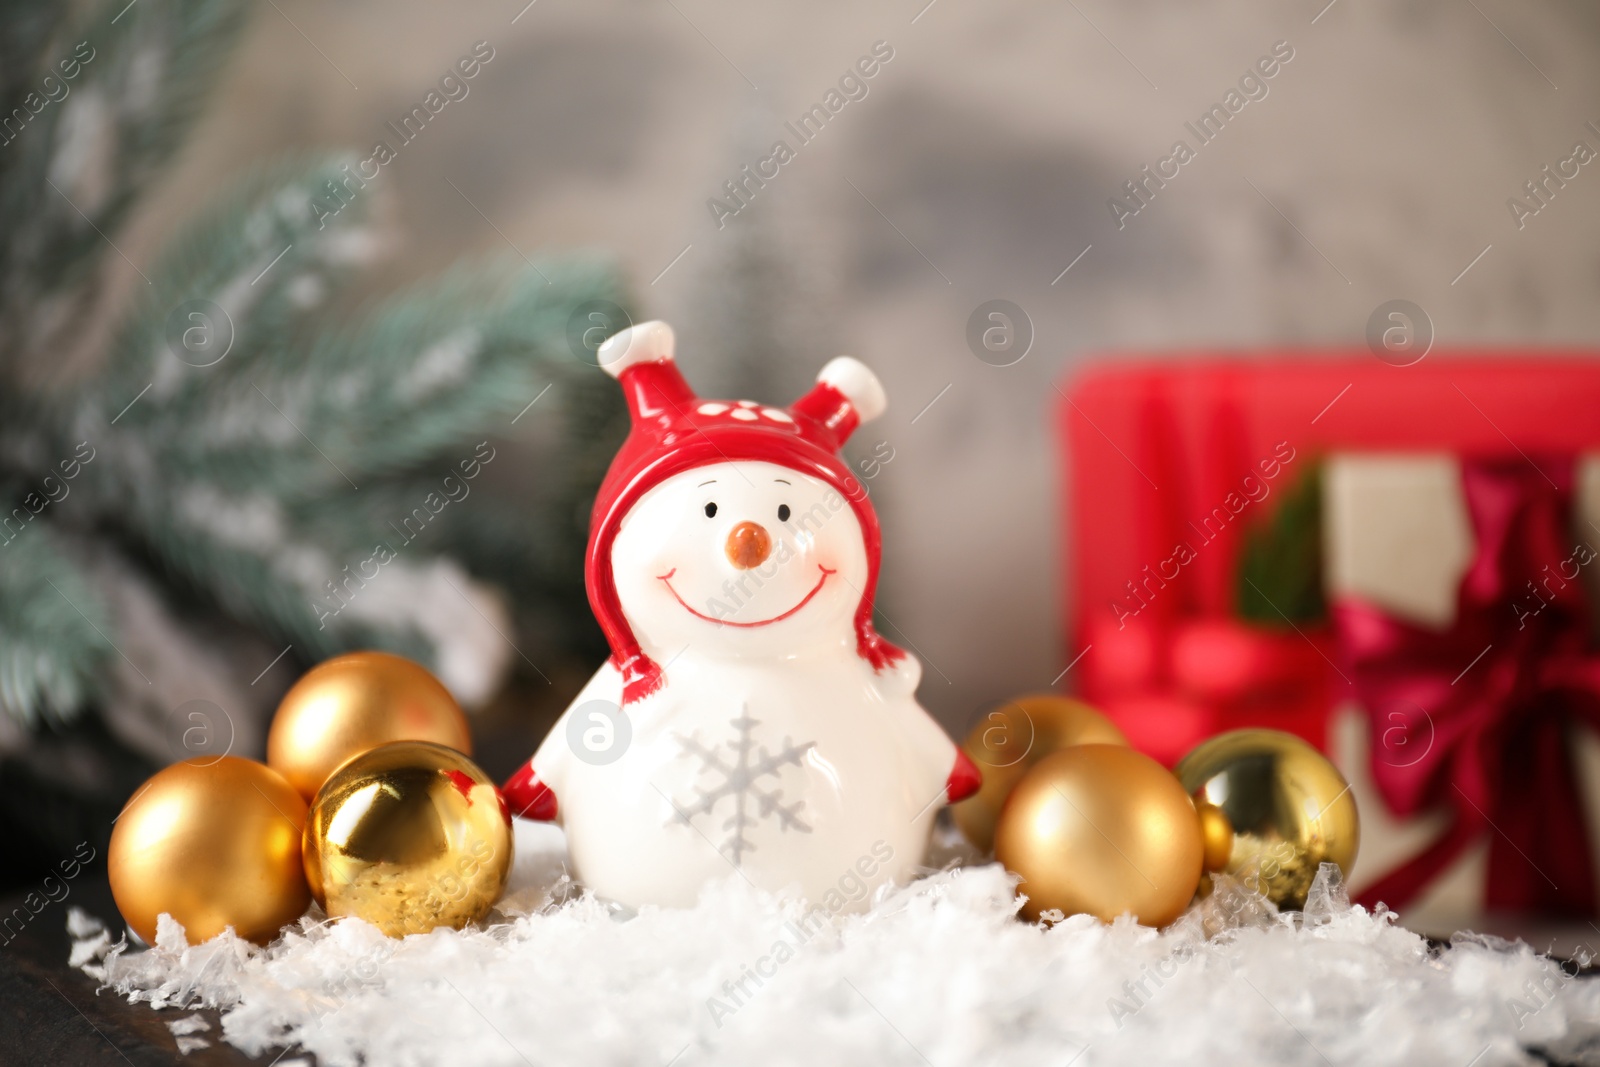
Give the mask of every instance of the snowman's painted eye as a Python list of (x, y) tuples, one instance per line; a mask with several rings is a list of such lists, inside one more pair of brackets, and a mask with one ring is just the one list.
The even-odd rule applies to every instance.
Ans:
[(704, 510), (706, 517), (710, 518), (715, 517), (719, 506), (714, 502), (706, 503)]
[(787, 522), (791, 514), (791, 510), (787, 504), (781, 504), (778, 509), (777, 514), (780, 522)]

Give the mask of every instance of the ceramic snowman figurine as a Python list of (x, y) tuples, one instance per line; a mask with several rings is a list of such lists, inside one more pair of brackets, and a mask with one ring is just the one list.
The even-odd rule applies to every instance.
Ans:
[(737, 871), (752, 884), (775, 891), (798, 885), (808, 899), (836, 910), (863, 907), (879, 883), (908, 880), (923, 861), (936, 809), (978, 789), (979, 773), (914, 698), (921, 664), (873, 631), (872, 609), (879, 568), (880, 531), (865, 489), (837, 454), (850, 433), (886, 408), (882, 385), (864, 365), (843, 356), (826, 365), (813, 389), (789, 408), (697, 398), (674, 365), (671, 327), (652, 321), (617, 334), (599, 349), (600, 362), (625, 390), (633, 427), (600, 489), (592, 515), (586, 574), (589, 598), (613, 652), (529, 761), (503, 787), (513, 812), (564, 825), (574, 874), (600, 896), (627, 904), (692, 905), (705, 882)]

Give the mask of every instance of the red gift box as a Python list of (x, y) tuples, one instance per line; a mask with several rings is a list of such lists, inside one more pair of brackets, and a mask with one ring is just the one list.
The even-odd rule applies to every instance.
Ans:
[(1116, 720), (1136, 746), (1171, 764), (1206, 736), (1245, 726), (1269, 726), (1294, 732), (1323, 748), (1331, 708), (1348, 694), (1334, 637), (1327, 625), (1269, 628), (1240, 621), (1234, 602), (1241, 535), (1269, 517), (1285, 492), (1328, 452), (1444, 452), (1478, 458), (1572, 455), (1600, 448), (1600, 364), (1594, 351), (1433, 353), (1413, 366), (1395, 367), (1362, 352), (1267, 352), (1253, 358), (1200, 352), (1165, 361), (1131, 362), (1122, 356), (1080, 375), (1062, 392), (1057, 414), (1069, 461), (1062, 475), (1072, 528), (1065, 559), (1068, 647), (1078, 691)]

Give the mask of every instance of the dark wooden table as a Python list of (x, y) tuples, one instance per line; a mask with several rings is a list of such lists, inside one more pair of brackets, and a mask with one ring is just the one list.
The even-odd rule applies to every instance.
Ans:
[[(102, 869), (86, 873), (72, 883), (66, 899), (48, 904), (15, 936), (0, 948), (0, 1063), (94, 1067), (172, 1067), (177, 1064), (224, 1067), (271, 1064), (277, 1053), (254, 1060), (221, 1041), (217, 1011), (203, 1012), (214, 1027), (206, 1036), (213, 1046), (182, 1056), (166, 1023), (193, 1013), (181, 1010), (154, 1011), (146, 1003), (132, 1004), (112, 992), (97, 993), (97, 981), (67, 966), (70, 942), (65, 926), (69, 907), (77, 906), (103, 920), (113, 931), (121, 925)], [(0, 915), (9, 915), (22, 906), (22, 893), (0, 901)]]

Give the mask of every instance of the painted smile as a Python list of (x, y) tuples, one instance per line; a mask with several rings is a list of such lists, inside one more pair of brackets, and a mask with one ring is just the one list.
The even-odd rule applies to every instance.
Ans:
[(720, 625), (748, 628), (764, 626), (781, 621), (792, 616), (803, 608), (823, 587), (830, 576), (836, 573), (836, 569), (830, 569), (818, 564), (820, 575), (818, 582), (797, 604), (780, 614), (767, 619), (751, 622), (739, 622), (728, 619), (718, 619), (704, 614), (691, 607), (677, 592), (669, 581), (677, 570), (676, 566), (666, 574), (658, 576), (682, 607), (697, 618)]

